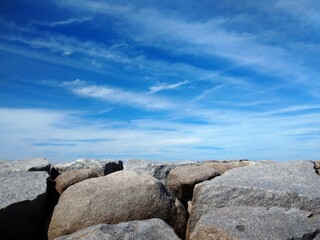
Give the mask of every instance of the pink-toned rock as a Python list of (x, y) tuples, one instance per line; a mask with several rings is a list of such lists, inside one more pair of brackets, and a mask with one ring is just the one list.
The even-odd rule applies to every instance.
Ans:
[(169, 224), (179, 236), (183, 237), (185, 233), (187, 214), (182, 204), (166, 189), (164, 185), (153, 177), (132, 171), (119, 171), (103, 177), (88, 179), (69, 187), (66, 191), (63, 192), (54, 210), (52, 218), (49, 226), (48, 237), (50, 240), (60, 236), (72, 233), (84, 228), (102, 223), (111, 224), (136, 220), (144, 220), (154, 218), (160, 218)]
[(170, 171), (167, 182), (168, 187), (182, 203), (186, 206), (187, 202), (191, 200), (193, 193), (194, 186), (198, 183), (208, 180), (220, 175), (218, 171), (213, 168), (205, 166), (197, 165), (186, 165), (184, 166), (179, 166), (174, 169)]
[(63, 191), (64, 191), (70, 186), (74, 184), (90, 178), (98, 177), (99, 175), (95, 170), (91, 169), (79, 169), (75, 170), (71, 170), (64, 172), (55, 179), (56, 185), (55, 184), (56, 189), (61, 195)]

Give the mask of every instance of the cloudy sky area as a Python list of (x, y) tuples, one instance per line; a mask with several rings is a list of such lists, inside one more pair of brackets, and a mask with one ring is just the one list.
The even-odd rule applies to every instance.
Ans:
[(0, 159), (21, 159), (29, 157), (47, 157), (50, 161), (59, 162), (86, 157), (97, 158), (140, 158), (154, 160), (192, 160), (245, 158), (255, 160), (269, 159), (281, 161), (296, 159), (320, 159), (320, 2), (316, 0), (297, 1), (293, 0), (247, 1), (229, 0), (179, 1), (165, 0), (161, 1), (55, 0), (38, 1), (22, 0), (4, 0), (0, 4)]

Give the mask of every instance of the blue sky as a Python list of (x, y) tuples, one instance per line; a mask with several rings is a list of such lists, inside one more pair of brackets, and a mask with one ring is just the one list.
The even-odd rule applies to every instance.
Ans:
[(269, 159), (280, 161), (296, 159), (320, 159), (320, 2), (316, 0), (299, 1), (295, 0), (247, 1), (228, 0), (180, 1), (158, 1), (56, 0), (52, 1), (6, 0), (0, 4), (0, 159), (18, 159), (43, 156), (56, 163), (85, 157), (98, 158), (137, 158), (172, 161), (177, 160), (232, 159), (245, 158), (255, 160)]

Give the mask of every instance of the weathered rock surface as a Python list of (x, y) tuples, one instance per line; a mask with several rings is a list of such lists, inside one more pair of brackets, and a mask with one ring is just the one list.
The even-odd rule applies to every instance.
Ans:
[(144, 160), (129, 160), (125, 163), (124, 170), (133, 170), (141, 174), (146, 174), (152, 176), (156, 178), (164, 184), (165, 184), (167, 178), (170, 171), (176, 167), (176, 165), (174, 164), (158, 163), (150, 161)]
[(224, 174), (211, 180), (196, 185), (194, 191), (192, 207), (188, 225), (188, 231), (189, 235), (193, 231), (196, 224), (200, 217), (205, 214), (213, 208), (219, 208), (229, 206), (246, 206), (269, 207), (277, 206), (288, 208), (297, 208), (302, 210), (311, 211), (316, 214), (320, 214), (320, 177), (316, 174), (313, 163), (309, 161), (294, 161), (274, 164), (260, 165), (233, 169), (228, 171)]
[(85, 158), (87, 159), (79, 159), (74, 162), (68, 163), (63, 163), (54, 165), (54, 168), (60, 173), (62, 173), (70, 170), (83, 169), (92, 169), (99, 173), (101, 176), (105, 175), (121, 170), (123, 170), (123, 165), (122, 161), (118, 160), (99, 160), (91, 159)]
[(95, 170), (91, 169), (78, 169), (76, 170), (71, 170), (64, 172), (58, 176), (55, 180), (56, 183), (55, 186), (56, 189), (61, 195), (63, 191), (64, 191), (70, 186), (74, 184), (90, 178), (98, 177), (99, 175)]
[(34, 159), (16, 160), (0, 160), (0, 172), (15, 171), (45, 171), (49, 172), (50, 170), (50, 164), (47, 159), (43, 158), (32, 158)]
[(320, 161), (313, 161), (314, 163), (314, 167), (318, 174), (319, 176), (320, 172)]
[(165, 221), (176, 231), (178, 235), (183, 236), (185, 230), (186, 218), (186, 211), (182, 205), (161, 183), (151, 176), (145, 175), (141, 175), (133, 171), (119, 171), (103, 177), (87, 179), (70, 187), (62, 193), (58, 203), (54, 210), (48, 233), (49, 239), (72, 233), (84, 228), (102, 223), (113, 224), (121, 222), (154, 218), (159, 218)]
[(192, 200), (193, 191), (195, 184), (208, 180), (220, 175), (218, 171), (213, 168), (199, 165), (187, 165), (183, 166), (178, 166), (170, 171), (167, 181), (167, 186), (184, 205), (186, 205), (188, 201)]
[(287, 209), (276, 207), (269, 208), (259, 207), (226, 207), (222, 208), (212, 209), (212, 212), (201, 217), (196, 226), (194, 232), (190, 235), (190, 240), (201, 240), (224, 239), (228, 240), (243, 239), (249, 240), (264, 239), (275, 239), (279, 240), (298, 239), (310, 240), (320, 236), (320, 216), (318, 215), (313, 216), (311, 212), (302, 211), (295, 208)]
[(15, 171), (1, 172), (0, 175), (0, 239), (39, 239), (42, 232), (44, 217), (46, 194), (47, 187), (46, 182), (48, 175), (46, 172)]
[(148, 220), (125, 222), (111, 225), (107, 224), (101, 224), (86, 228), (75, 233), (68, 235), (59, 237), (54, 240), (85, 240), (89, 239), (102, 240), (127, 240), (131, 239), (138, 240), (178, 240), (180, 239), (175, 233), (173, 229), (166, 223), (160, 219), (152, 219)]
[(225, 172), (234, 168), (249, 166), (252, 166), (260, 164), (260, 163), (252, 161), (244, 160), (232, 160), (230, 161), (207, 161), (203, 163), (203, 166), (209, 168), (213, 168), (219, 172), (220, 174), (224, 174)]

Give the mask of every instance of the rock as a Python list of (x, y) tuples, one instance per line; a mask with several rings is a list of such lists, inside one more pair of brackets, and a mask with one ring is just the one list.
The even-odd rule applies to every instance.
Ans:
[(85, 158), (87, 159), (79, 159), (74, 162), (68, 163), (62, 163), (54, 165), (55, 170), (56, 170), (60, 173), (62, 173), (70, 170), (83, 169), (92, 169), (99, 173), (101, 176), (106, 175), (116, 171), (122, 170), (123, 169), (123, 165), (122, 161), (118, 160), (119, 161), (111, 160), (99, 160), (91, 159)]
[(314, 168), (316, 171), (319, 176), (320, 174), (319, 175), (320, 172), (320, 161), (313, 161), (314, 163)]
[(158, 179), (161, 183), (166, 184), (167, 178), (171, 170), (178, 166), (197, 164), (197, 162), (195, 161), (182, 162), (174, 163), (168, 163), (162, 162), (162, 163), (145, 160), (133, 159), (134, 160), (129, 160), (125, 163), (124, 170), (133, 170), (141, 174), (147, 174), (154, 177)]
[(168, 175), (171, 170), (177, 166), (174, 164), (158, 163), (145, 160), (129, 160), (125, 163), (124, 170), (133, 170), (141, 174), (147, 174), (156, 178), (164, 184), (165, 184)]
[(98, 177), (99, 175), (97, 172), (92, 169), (80, 169), (76, 170), (71, 170), (64, 172), (58, 176), (55, 180), (56, 183), (55, 188), (61, 195), (63, 191), (64, 191), (70, 186), (74, 184), (82, 181), (89, 178)]
[(178, 166), (170, 171), (167, 182), (168, 187), (182, 203), (186, 206), (188, 201), (192, 200), (193, 191), (195, 184), (208, 180), (220, 175), (218, 171), (213, 168), (197, 165), (187, 165), (183, 166)]
[(154, 178), (148, 175), (142, 175), (132, 171), (119, 171), (103, 177), (87, 179), (70, 187), (63, 192), (54, 210), (48, 233), (49, 239), (72, 233), (84, 228), (102, 223), (113, 224), (121, 222), (154, 218), (159, 218), (165, 221), (176, 231), (178, 235), (183, 236), (185, 232), (186, 218), (186, 211), (180, 202), (158, 181)]
[(287, 209), (276, 207), (269, 208), (259, 207), (224, 207), (226, 208), (214, 209), (211, 212), (201, 217), (196, 226), (194, 232), (190, 235), (190, 240), (199, 240), (224, 239), (228, 240), (239, 239), (253, 240), (260, 239), (275, 239), (279, 240), (296, 239), (313, 239), (317, 236), (320, 237), (319, 229), (320, 225), (320, 216), (318, 215), (313, 216), (311, 212), (302, 211), (295, 208)]
[(234, 168), (258, 165), (259, 163), (251, 161), (245, 160), (236, 160), (232, 161), (207, 161), (203, 163), (203, 167), (204, 166), (208, 168), (213, 168), (219, 172), (220, 174), (224, 174), (225, 172)]
[(62, 236), (55, 239), (56, 240), (75, 240), (73, 239), (82, 240), (92, 239), (99, 240), (121, 240), (125, 239), (146, 240), (178, 240), (180, 239), (175, 233), (173, 229), (166, 223), (160, 219), (151, 219), (149, 220), (135, 221), (119, 223), (120, 224), (101, 224), (86, 228), (75, 233), (66, 236)]
[(46, 172), (14, 171), (9, 171), (0, 173), (0, 233), (1, 239), (40, 239), (42, 234), (44, 218), (46, 195), (47, 185), (46, 187), (46, 182), (48, 175)]
[(188, 233), (191, 233), (200, 217), (205, 214), (213, 208), (219, 208), (229, 206), (246, 206), (269, 207), (277, 206), (288, 208), (297, 208), (302, 210), (311, 211), (316, 214), (320, 214), (320, 192), (319, 188), (320, 184), (320, 177), (316, 174), (313, 163), (309, 161), (294, 161), (274, 164), (263, 164), (250, 167), (237, 168), (228, 171), (222, 175), (211, 180), (196, 185), (194, 191), (192, 208), (188, 224)]
[(45, 171), (49, 172), (50, 170), (50, 163), (44, 158), (32, 158), (34, 159), (16, 160), (0, 160), (0, 172), (15, 171)]

